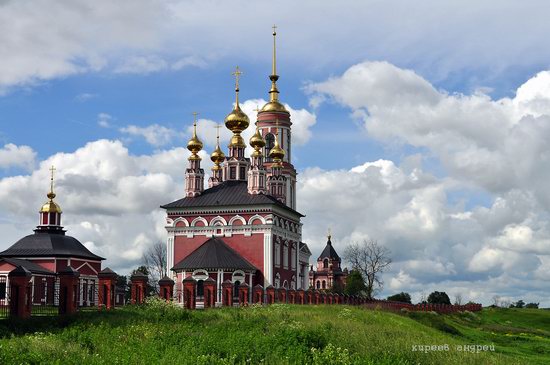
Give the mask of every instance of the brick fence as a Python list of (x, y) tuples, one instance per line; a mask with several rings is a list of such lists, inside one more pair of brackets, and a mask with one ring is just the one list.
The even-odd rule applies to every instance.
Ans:
[[(245, 306), (251, 304), (261, 304), (265, 305), (277, 303), (296, 304), (302, 305), (315, 304), (338, 305), (342, 304), (362, 306), (366, 308), (398, 312), (404, 309), (411, 311), (435, 312), (443, 314), (467, 311), (479, 311), (483, 308), (481, 304), (452, 305), (434, 304), (412, 304), (374, 299), (370, 300), (362, 296), (352, 296), (318, 290), (299, 290), (280, 288), (276, 289), (271, 286), (264, 289), (260, 284), (250, 288), (246, 285), (241, 285), (238, 289), (238, 296), (234, 297), (232, 282), (223, 282), (222, 295), (222, 301), (217, 304), (221, 306)], [(212, 301), (202, 304), (197, 296), (196, 281), (190, 277), (184, 280), (185, 289), (182, 297), (175, 294), (174, 298), (187, 309), (214, 307)]]

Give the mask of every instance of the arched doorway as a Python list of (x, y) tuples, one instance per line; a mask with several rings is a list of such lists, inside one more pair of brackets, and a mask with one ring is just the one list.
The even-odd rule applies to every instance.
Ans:
[(238, 303), (239, 299), (239, 287), (241, 283), (239, 280), (237, 280), (234, 282), (233, 291), (233, 301), (234, 303)]
[(196, 295), (197, 299), (198, 300), (202, 301), (204, 298), (204, 280), (198, 280), (197, 283), (197, 291)]

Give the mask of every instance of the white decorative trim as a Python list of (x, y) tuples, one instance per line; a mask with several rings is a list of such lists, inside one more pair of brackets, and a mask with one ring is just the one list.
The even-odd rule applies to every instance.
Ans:
[(208, 226), (209, 225), (207, 220), (204, 218), (200, 216), (198, 217), (197, 217), (191, 222), (191, 226), (194, 227), (195, 227), (197, 222), (199, 222), (199, 221), (204, 223), (204, 226)]
[(260, 215), (256, 214), (254, 216), (250, 217), (249, 222), (248, 220), (248, 225), (253, 225), (253, 222), (258, 219), (260, 220), (262, 225), (265, 225), (266, 223), (266, 219)]
[(192, 278), (197, 281), (200, 280), (204, 280), (208, 279), (209, 275), (208, 274), (208, 270), (202, 269), (198, 269), (192, 272)]
[(227, 225), (227, 221), (222, 217), (218, 215), (219, 216), (217, 216), (211, 220), (209, 225), (212, 226), (225, 226)]
[(243, 226), (247, 225), (247, 223), (245, 219), (241, 216), (239, 215), (235, 215), (229, 220), (228, 225), (232, 226), (233, 224), (234, 226), (234, 222), (237, 221), (237, 220), (241, 222)]
[(183, 217), (178, 217), (178, 218), (172, 221), (172, 227), (176, 227), (177, 223), (182, 222), (184, 222), (185, 226), (187, 227), (191, 226), (190, 225), (187, 219)]
[(85, 263), (81, 265), (77, 268), (74, 269), (78, 271), (84, 266), (87, 266), (97, 275), (98, 272), (90, 265), (88, 264), (90, 263), (86, 262)]

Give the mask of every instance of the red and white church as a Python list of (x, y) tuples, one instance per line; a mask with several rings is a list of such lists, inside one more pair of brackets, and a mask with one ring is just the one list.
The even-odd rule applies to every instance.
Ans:
[(203, 294), (203, 281), (215, 282), (216, 292), (216, 302), (220, 305), (222, 283), (231, 282), (237, 292), (239, 285), (246, 284), (251, 288), (255, 286), (295, 289), (307, 289), (309, 282), (309, 260), (311, 252), (302, 240), (302, 214), (296, 210), (296, 172), (291, 160), (291, 115), (279, 99), (275, 54), (276, 33), (273, 32), (273, 59), (269, 102), (257, 113), (256, 132), (248, 142), (253, 149), (249, 158), (245, 157), (246, 144), (241, 134), (250, 124), (249, 118), (239, 107), (239, 69), (235, 70), (236, 84), (236, 100), (234, 109), (225, 117), (225, 125), (232, 133), (227, 154), (222, 151), (218, 142), (210, 157), (214, 165), (205, 190), (205, 175), (199, 154), (203, 146), (196, 133), (196, 121), (193, 135), (186, 146), (191, 153), (185, 175), (186, 185), (184, 198), (161, 206), (167, 212), (167, 266), (173, 271), (177, 300), (182, 301), (183, 280), (190, 277), (197, 281), (197, 301)]

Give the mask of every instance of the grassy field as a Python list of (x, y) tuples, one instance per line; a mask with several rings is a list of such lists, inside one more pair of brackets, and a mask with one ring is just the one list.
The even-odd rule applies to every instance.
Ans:
[[(464, 313), (452, 316), (444, 316), (431, 313), (407, 313), (397, 314), (345, 306), (306, 306), (274, 305), (265, 307), (229, 308), (200, 311), (187, 311), (155, 301), (146, 306), (121, 308), (111, 312), (84, 312), (68, 318), (35, 318), (22, 322), (0, 321), (0, 364), (307, 364), (548, 364), (550, 357), (550, 310), (486, 309), (479, 313)], [(465, 345), (494, 345), (494, 351), (474, 348)]]

